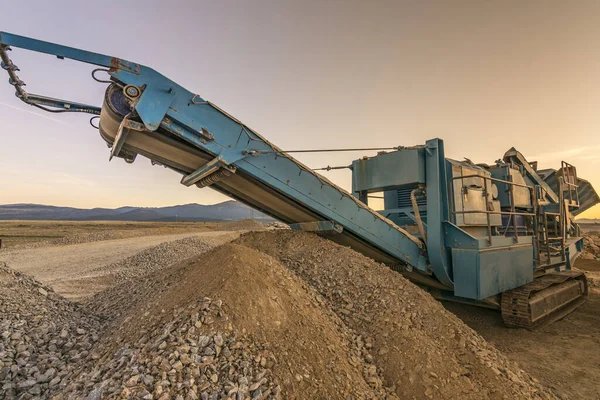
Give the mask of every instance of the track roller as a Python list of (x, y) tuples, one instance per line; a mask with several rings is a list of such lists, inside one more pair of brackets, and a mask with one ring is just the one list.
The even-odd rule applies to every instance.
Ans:
[(523, 328), (531, 330), (540, 330), (552, 323), (563, 318), (585, 302), (588, 294), (588, 285), (586, 277), (582, 272), (574, 271), (564, 271), (555, 273), (548, 273), (536, 279), (532, 282), (510, 291), (503, 293), (501, 299), (501, 312), (506, 327)]

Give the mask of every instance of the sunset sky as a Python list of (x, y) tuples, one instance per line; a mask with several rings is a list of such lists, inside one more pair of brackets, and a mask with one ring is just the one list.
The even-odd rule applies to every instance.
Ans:
[[(23, 1), (3, 3), (1, 30), (125, 58), (149, 66), (220, 106), (284, 149), (364, 147), (422, 144), (431, 137), (444, 138), (447, 157), (492, 163), (513, 146), (542, 168), (558, 168), (562, 159), (577, 166), (577, 172), (600, 190), (600, 23), (600, 1), (262, 1)], [(1, 142), (0, 147), (0, 203), (38, 203), (80, 207), (159, 206), (188, 203), (213, 204), (227, 199), (210, 189), (187, 188), (179, 184), (180, 176), (141, 157), (131, 166), (118, 159), (108, 162), (108, 147), (88, 122), (89, 115), (49, 115), (16, 100), (5, 76), (0, 85)], [(16, 49), (10, 54), (30, 92), (100, 105), (105, 86), (90, 79), (91, 66)], [(367, 153), (303, 154), (296, 157), (309, 166), (346, 165)], [(332, 181), (350, 189), (350, 171), (325, 172)], [(599, 205), (582, 216), (600, 217)]]

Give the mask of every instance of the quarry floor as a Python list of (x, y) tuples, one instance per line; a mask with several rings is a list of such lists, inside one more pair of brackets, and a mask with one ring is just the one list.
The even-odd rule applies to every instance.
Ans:
[[(444, 307), (456, 315), (512, 360), (516, 361), (522, 368), (529, 372), (547, 387), (554, 389), (558, 393), (577, 399), (600, 399), (600, 291), (596, 288), (592, 288), (588, 301), (568, 316), (539, 332), (533, 332), (522, 329), (509, 329), (504, 326), (500, 314), (492, 310), (454, 303), (445, 303)], [(600, 262), (595, 261), (591, 263), (591, 268), (600, 268)]]
[[(453, 303), (445, 303), (444, 307), (453, 313), (484, 338), (542, 384), (560, 397), (576, 399), (600, 399), (600, 317), (600, 289), (592, 286), (589, 299), (584, 305), (562, 320), (539, 332), (505, 328), (498, 313), (490, 310)], [(6, 249), (0, 252), (0, 261), (4, 261), (13, 269), (31, 276), (51, 287), (59, 294), (71, 300), (79, 301), (87, 299), (113, 284), (112, 276), (131, 269), (133, 263), (143, 262), (143, 252), (162, 243), (172, 242), (192, 237), (199, 237), (214, 246), (237, 239), (241, 231), (233, 230), (221, 231), (212, 229), (207, 231), (195, 231), (148, 235), (96, 241), (72, 244)], [(594, 276), (600, 276), (600, 262), (585, 260), (579, 267)]]
[[(225, 237), (229, 240), (233, 240), (239, 234), (231, 232), (209, 232), (181, 233), (165, 235), (156, 235), (97, 241), (69, 245), (19, 249), (5, 252), (0, 255), (0, 261), (4, 261), (14, 269), (34, 277), (41, 282), (53, 287), (56, 292), (69, 299), (74, 300), (82, 299), (93, 295), (106, 288), (103, 278), (108, 271), (105, 267), (126, 259), (154, 246), (164, 243), (192, 237), (210, 238), (219, 237)], [(118, 272), (111, 268), (111, 273)]]

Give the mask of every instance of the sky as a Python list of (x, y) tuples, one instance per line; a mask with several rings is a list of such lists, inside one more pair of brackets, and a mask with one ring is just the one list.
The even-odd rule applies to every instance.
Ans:
[[(577, 166), (578, 175), (589, 180), (600, 190), (600, 24), (600, 2), (528, 1), (312, 1), (175, 1), (23, 1), (3, 3), (0, 30), (128, 59), (151, 67), (231, 113), (282, 149), (381, 147), (422, 144), (434, 136), (444, 139), (447, 158), (492, 163), (513, 146), (542, 168), (559, 168), (561, 159)], [(117, 158), (108, 163), (109, 149), (89, 122), (89, 115), (50, 115), (17, 101), (10, 85), (0, 85), (0, 172), (1, 176), (0, 203), (37, 203), (80, 207), (159, 206), (188, 203), (214, 204), (228, 198), (209, 189), (186, 188), (179, 183), (180, 176), (139, 156), (132, 166)], [(105, 86), (90, 79), (92, 66), (15, 49), (11, 55), (29, 92), (101, 105)], [(352, 160), (372, 153), (298, 154), (296, 158), (313, 168), (350, 164)], [(323, 173), (331, 180), (350, 190), (351, 172), (344, 170)], [(600, 205), (581, 215), (590, 218), (600, 217)]]

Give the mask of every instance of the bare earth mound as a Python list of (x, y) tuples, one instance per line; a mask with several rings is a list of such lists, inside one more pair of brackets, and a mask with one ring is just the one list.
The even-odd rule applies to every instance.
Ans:
[(471, 399), (494, 398), (553, 398), (534, 379), (511, 363), (492, 346), (425, 292), (409, 282), (399, 274), (354, 251), (312, 234), (293, 232), (257, 232), (244, 235), (237, 242), (274, 256), (301, 277), (321, 294), (330, 308), (352, 329), (366, 338), (366, 346), (372, 349), (375, 362), (383, 372), (385, 386), (393, 387), (400, 398)]

